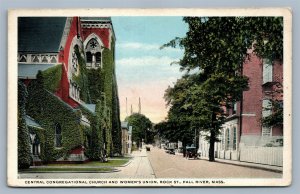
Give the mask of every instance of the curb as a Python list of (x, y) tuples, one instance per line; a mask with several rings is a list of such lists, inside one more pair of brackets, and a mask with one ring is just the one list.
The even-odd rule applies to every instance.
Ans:
[[(268, 165), (262, 166), (262, 164), (250, 163), (234, 163), (229, 161), (231, 160), (226, 161), (220, 160), (217, 158), (215, 158), (215, 162), (220, 163), (227, 164), (231, 165), (244, 167), (263, 170), (279, 173), (282, 173), (283, 171), (283, 169), (276, 169), (271, 167), (267, 166)], [(200, 160), (204, 160), (209, 161), (208, 158), (199, 158)], [(180, 156), (180, 154), (177, 155)]]
[[(249, 163), (250, 164), (246, 163), (234, 163), (220, 160), (216, 159), (215, 160), (214, 162), (226, 164), (237, 166), (245, 167), (250, 168), (264, 170), (278, 173), (282, 173), (283, 171), (284, 170), (280, 169), (271, 168), (267, 166), (258, 166), (261, 164)], [(201, 158), (199, 159), (205, 160), (209, 162), (210, 161), (206, 158)]]

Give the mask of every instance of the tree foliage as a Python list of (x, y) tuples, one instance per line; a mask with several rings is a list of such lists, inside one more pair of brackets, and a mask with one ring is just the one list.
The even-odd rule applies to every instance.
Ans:
[[(192, 127), (196, 127), (202, 130), (210, 132), (208, 137), (210, 144), (209, 157), (210, 161), (214, 161), (214, 143), (218, 141), (217, 136), (223, 123), (225, 122), (223, 107), (230, 107), (242, 98), (242, 92), (248, 88), (248, 78), (243, 75), (243, 64), (245, 60), (250, 59), (250, 51), (252, 48), (253, 53), (263, 58), (268, 58), (272, 60), (278, 59), (282, 59), (282, 34), (283, 22), (282, 17), (184, 17), (183, 20), (188, 24), (189, 29), (184, 38), (176, 38), (161, 47), (174, 47), (178, 46), (184, 49), (184, 57), (178, 62), (182, 71), (186, 71), (186, 74), (180, 79), (176, 83), (173, 87), (169, 87), (166, 91), (165, 98), (170, 108), (168, 118), (171, 121), (179, 123), (186, 123), (184, 131), (187, 135)], [(176, 130), (183, 130), (178, 128)]]
[(132, 126), (132, 141), (133, 141), (137, 143), (142, 142), (143, 139), (145, 143), (151, 143), (151, 142), (153, 139), (153, 135), (151, 132), (152, 127), (152, 123), (145, 115), (137, 113), (135, 113), (124, 119), (128, 122), (129, 126)]

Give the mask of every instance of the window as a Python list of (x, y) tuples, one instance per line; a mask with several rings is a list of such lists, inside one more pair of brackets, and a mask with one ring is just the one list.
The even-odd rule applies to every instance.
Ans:
[(55, 147), (62, 147), (62, 136), (61, 132), (62, 132), (60, 124), (57, 123), (55, 126)]
[(86, 57), (87, 67), (96, 68), (101, 67), (102, 59), (101, 50), (101, 46), (97, 40), (96, 38), (91, 38), (86, 45)]
[(237, 130), (235, 126), (233, 129), (233, 150), (236, 150), (237, 144), (236, 146), (237, 142)]
[[(262, 105), (262, 116), (263, 118), (266, 117), (270, 116), (272, 113), (272, 104), (270, 100), (268, 99), (264, 99)], [(266, 127), (262, 126), (262, 136), (271, 136), (272, 129), (270, 128), (272, 127)]]
[(271, 127), (262, 127), (262, 136), (271, 136), (271, 131), (272, 133), (271, 128)]
[(265, 99), (263, 100), (262, 109), (262, 117), (266, 117), (271, 115), (272, 113), (272, 104), (270, 100), (269, 99)]
[(75, 72), (77, 72), (78, 62), (77, 56), (75, 52), (76, 51), (73, 51), (72, 56), (72, 66)]
[(69, 93), (70, 97), (71, 97), (76, 100), (80, 100), (80, 89), (78, 85), (74, 82), (71, 80), (70, 81), (70, 87), (69, 85), (70, 89)]
[(271, 60), (265, 59), (263, 61), (263, 84), (274, 81), (272, 79), (273, 75), (272, 73), (273, 67), (271, 62), (269, 61)]
[(231, 114), (236, 114), (237, 110), (237, 104), (236, 101), (233, 105), (233, 113)]
[(97, 67), (101, 65), (101, 53), (99, 52), (97, 52), (95, 56), (96, 56), (96, 65)]
[(87, 63), (92, 63), (92, 56), (91, 52), (86, 52), (86, 57)]
[(229, 149), (230, 143), (230, 131), (228, 127), (226, 130), (226, 149)]
[(36, 135), (32, 145), (32, 151), (33, 155), (39, 155), (40, 151), (40, 142), (37, 136)]

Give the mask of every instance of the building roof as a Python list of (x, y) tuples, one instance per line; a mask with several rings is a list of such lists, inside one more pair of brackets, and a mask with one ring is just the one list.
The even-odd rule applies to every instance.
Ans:
[(66, 21), (67, 17), (18, 17), (18, 51), (21, 52), (59, 52), (59, 47), (65, 26)]
[(128, 129), (128, 122), (121, 122), (121, 128), (125, 128)]
[(96, 109), (96, 104), (88, 104), (82, 103), (81, 105), (85, 108), (89, 110), (90, 112), (95, 113)]
[(27, 115), (25, 117), (26, 125), (32, 127), (38, 128), (42, 128), (34, 119)]
[(111, 22), (111, 17), (80, 17), (80, 20), (83, 21), (91, 21), (106, 22)]
[(18, 78), (28, 79), (36, 79), (36, 76), (39, 70), (43, 71), (56, 65), (54, 64), (25, 64), (19, 63), (18, 66)]

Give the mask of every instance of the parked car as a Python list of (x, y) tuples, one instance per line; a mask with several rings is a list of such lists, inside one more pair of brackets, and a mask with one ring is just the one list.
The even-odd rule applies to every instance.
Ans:
[(197, 149), (196, 147), (191, 147), (187, 146), (186, 149), (186, 159), (191, 159), (189, 158), (197, 159), (201, 157), (201, 153), (199, 152), (198, 154)]
[(166, 150), (166, 154), (167, 153), (175, 155), (175, 149), (171, 148), (169, 148)]

